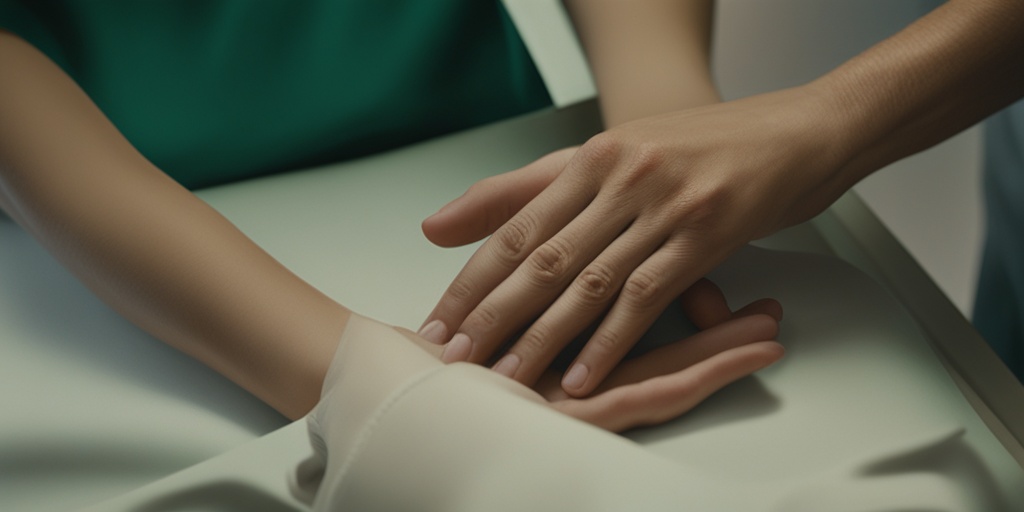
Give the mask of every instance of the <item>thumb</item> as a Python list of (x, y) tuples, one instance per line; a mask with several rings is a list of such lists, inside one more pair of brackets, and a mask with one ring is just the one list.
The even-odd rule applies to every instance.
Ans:
[(489, 235), (506, 222), (549, 185), (561, 172), (578, 148), (572, 147), (549, 154), (522, 168), (482, 180), (474, 184), (463, 194), (423, 221), (421, 227), (425, 235), (432, 243), (444, 247), (455, 247), (478, 241)]

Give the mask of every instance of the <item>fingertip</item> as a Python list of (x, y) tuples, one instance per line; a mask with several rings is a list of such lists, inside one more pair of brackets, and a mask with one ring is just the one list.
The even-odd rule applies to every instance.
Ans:
[(731, 315), (735, 318), (760, 314), (771, 316), (777, 322), (783, 321), (784, 311), (780, 302), (771, 298), (763, 298), (746, 305)]
[(449, 341), (441, 355), (441, 359), (443, 363), (448, 364), (455, 362), (466, 361), (469, 357), (472, 350), (472, 342), (466, 333), (458, 333)]
[(501, 358), (497, 363), (492, 366), (492, 370), (514, 380), (521, 363), (519, 356), (513, 353), (508, 353)]
[(762, 299), (764, 304), (763, 308), (765, 313), (773, 317), (777, 322), (781, 322), (784, 317), (784, 309), (779, 301), (770, 298)]
[(447, 338), (448, 329), (444, 322), (438, 319), (433, 320), (428, 322), (419, 330), (418, 335), (430, 342), (439, 345), (444, 343)]
[(445, 211), (451, 203), (449, 203), (440, 210), (424, 219), (421, 223), (421, 230), (426, 238), (432, 243), (438, 246), (448, 248), (462, 245), (458, 237), (459, 233), (454, 220), (447, 218), (451, 216)]
[(728, 320), (732, 315), (723, 292), (711, 281), (705, 278), (701, 278), (690, 286), (679, 298), (681, 307), (685, 315), (700, 329), (708, 329)]
[(576, 362), (569, 369), (565, 374), (561, 382), (562, 389), (568, 394), (573, 397), (581, 397), (590, 392), (587, 388), (588, 381), (591, 372), (588, 366), (584, 363)]
[(784, 357), (786, 352), (785, 347), (776, 341), (775, 340), (758, 342), (750, 345), (751, 350), (756, 350), (762, 363), (760, 369), (773, 365)]
[(779, 323), (775, 318), (767, 314), (761, 313), (747, 313), (749, 314), (740, 315), (723, 324), (723, 326), (731, 326), (733, 336), (739, 339), (747, 340), (747, 344), (764, 340), (770, 340), (777, 337), (779, 330)]

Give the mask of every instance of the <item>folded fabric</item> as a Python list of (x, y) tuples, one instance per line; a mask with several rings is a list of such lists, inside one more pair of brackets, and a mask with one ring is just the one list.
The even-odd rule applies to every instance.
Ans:
[(296, 495), (313, 505), (314, 510), (421, 510), (426, 511), (491, 510), (679, 510), (679, 503), (692, 504), (702, 510), (734, 510), (739, 502), (722, 482), (714, 482), (650, 452), (625, 439), (559, 414), (545, 406), (541, 398), (524, 386), (479, 366), (462, 363), (444, 366), (392, 328), (354, 315), (343, 336), (323, 389), (322, 400), (308, 419), (314, 454), (295, 470), (292, 487)]
[(562, 511), (663, 510), (832, 512), (916, 510), (963, 512), (974, 510), (1002, 510), (1004, 505), (985, 496), (962, 492), (966, 487), (954, 481), (979, 468), (971, 465), (972, 453), (962, 443), (961, 429), (942, 425), (850, 461), (837, 461), (834, 471), (773, 482), (755, 483), (732, 480), (656, 454), (631, 441), (553, 411), (530, 389), (487, 369), (466, 363), (443, 365), (396, 330), (363, 317), (353, 316), (342, 338), (324, 385), (321, 402), (307, 419), (314, 453), (293, 472), (292, 493), (318, 511), (354, 510), (481, 511), (557, 510)]

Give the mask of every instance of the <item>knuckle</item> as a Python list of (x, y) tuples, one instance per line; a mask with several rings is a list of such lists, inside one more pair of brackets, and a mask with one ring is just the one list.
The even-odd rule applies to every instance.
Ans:
[(503, 175), (496, 175), (488, 176), (477, 181), (469, 187), (471, 190), (484, 191), (492, 189), (500, 184)]
[(619, 160), (621, 156), (625, 151), (627, 143), (624, 139), (613, 132), (605, 131), (592, 137), (581, 147), (575, 156), (590, 162), (613, 162)]
[(608, 268), (602, 264), (594, 263), (582, 271), (575, 281), (576, 285), (576, 289), (584, 305), (589, 306), (595, 306), (604, 304), (611, 299), (615, 292), (614, 282), (615, 283), (614, 273)]
[(666, 155), (664, 150), (650, 143), (639, 143), (630, 153), (628, 165), (624, 166), (620, 184), (626, 191), (645, 185), (663, 183), (659, 181), (650, 182), (668, 164)]
[(466, 323), (472, 325), (475, 331), (482, 332), (489, 332), (495, 329), (501, 321), (501, 313), (491, 305), (487, 303), (480, 303), (467, 319)]
[(487, 181), (494, 177), (488, 177), (474, 183), (467, 188), (465, 195), (473, 195), (478, 194), (488, 189)]
[(499, 258), (505, 263), (511, 266), (519, 263), (523, 258), (528, 245), (529, 236), (534, 224), (524, 215), (517, 215), (509, 220), (495, 232), (492, 238), (494, 247)]
[(692, 223), (698, 225), (706, 225), (711, 223), (717, 216), (717, 210), (727, 203), (728, 201), (723, 191), (713, 188), (708, 188), (704, 190), (702, 195), (693, 199), (685, 204), (686, 217)]
[(728, 211), (736, 202), (734, 198), (734, 191), (724, 184), (706, 184), (676, 203), (676, 210), (673, 214), (674, 218), (683, 219), (690, 228), (702, 232), (713, 233), (715, 225), (721, 222), (723, 218), (722, 213)]
[(571, 261), (572, 252), (568, 245), (558, 239), (551, 239), (533, 252), (528, 259), (531, 277), (540, 285), (548, 286), (560, 283), (568, 272)]
[(622, 289), (622, 298), (627, 301), (638, 309), (648, 309), (657, 306), (665, 292), (665, 285), (663, 281), (650, 273), (649, 271), (638, 269), (627, 280)]
[(474, 294), (472, 285), (467, 281), (463, 279), (457, 279), (449, 285), (446, 293), (447, 295), (447, 302), (453, 303), (458, 306), (464, 306), (470, 302)]
[(622, 338), (616, 334), (609, 331), (604, 331), (595, 334), (587, 343), (587, 349), (593, 352), (596, 357), (603, 358), (618, 354), (622, 345)]
[(544, 354), (547, 350), (550, 338), (548, 329), (539, 324), (534, 324), (516, 343), (516, 351), (519, 352), (524, 359), (529, 359)]

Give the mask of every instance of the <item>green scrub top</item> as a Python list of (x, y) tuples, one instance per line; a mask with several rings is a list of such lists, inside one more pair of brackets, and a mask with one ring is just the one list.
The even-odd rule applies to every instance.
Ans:
[(282, 171), (353, 158), (545, 107), (551, 100), (525, 48), (497, 0), (0, 0), (0, 26), (28, 40), (54, 60), (80, 85), (140, 152), (184, 186), (198, 188)]

